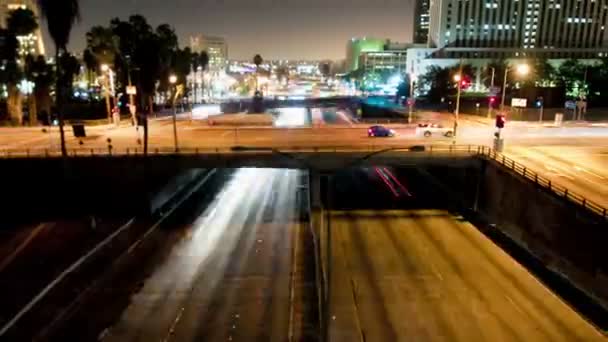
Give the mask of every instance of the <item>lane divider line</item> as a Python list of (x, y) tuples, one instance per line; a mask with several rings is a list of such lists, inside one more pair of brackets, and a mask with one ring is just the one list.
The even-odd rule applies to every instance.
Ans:
[[(132, 218), (116, 231), (110, 235), (65, 270), (42, 290), (27, 304), (7, 323), (0, 330), (0, 337), (2, 336), (10, 329), (54, 288), (71, 273), (79, 267), (93, 255), (110, 242), (118, 235), (131, 226), (134, 222), (136, 218)], [(182, 197), (179, 202), (166, 213), (151, 227), (146, 231), (138, 241), (139, 242), (149, 235), (171, 214), (204, 183), (215, 173), (216, 169), (213, 169), (205, 175), (205, 177), (190, 190), (186, 196)]]

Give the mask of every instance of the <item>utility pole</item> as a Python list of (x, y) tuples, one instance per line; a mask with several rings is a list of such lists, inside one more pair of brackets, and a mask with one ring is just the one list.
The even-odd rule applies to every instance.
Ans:
[(408, 119), (408, 123), (411, 123), (412, 121), (413, 108), (414, 104), (413, 97), (414, 92), (413, 91), (413, 86), (414, 82), (413, 79), (413, 75), (411, 72), (409, 77), (410, 79), (410, 92), (408, 100), (409, 108)]
[[(491, 89), (493, 92), (494, 88), (495, 67), (490, 67), (491, 71)], [(493, 105), (492, 101), (488, 101), (488, 109), (487, 118), (491, 118), (492, 110), (492, 105)], [(492, 94), (491, 96), (493, 96)]]
[(508, 66), (505, 66), (503, 82), (502, 90), (501, 105), (500, 109), (504, 114), (504, 110), (506, 91), (507, 80), (508, 68), (509, 70)]
[(454, 139), (457, 135), (458, 124), (459, 118), (460, 99), (461, 93), (461, 84), (463, 77), (462, 75), (463, 63), (462, 59), (460, 59), (459, 72), (458, 71), (457, 84), (457, 93), (456, 106), (454, 114), (454, 124), (453, 133)]

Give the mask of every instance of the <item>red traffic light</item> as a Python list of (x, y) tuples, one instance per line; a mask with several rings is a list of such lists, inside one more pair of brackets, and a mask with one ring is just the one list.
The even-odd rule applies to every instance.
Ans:
[(498, 128), (504, 128), (506, 120), (505, 116), (502, 114), (498, 114), (497, 116), (496, 114), (496, 119), (495, 126)]
[(491, 104), (495, 103), (496, 99), (494, 96), (493, 96), (489, 98), (489, 101)]

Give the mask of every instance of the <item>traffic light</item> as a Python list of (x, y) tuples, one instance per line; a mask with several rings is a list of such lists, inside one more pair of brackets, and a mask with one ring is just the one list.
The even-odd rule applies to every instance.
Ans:
[(501, 129), (504, 128), (504, 127), (506, 120), (504, 115), (503, 114), (499, 114), (497, 115), (496, 116), (496, 120), (495, 125), (496, 127)]
[(465, 78), (460, 81), (460, 85), (461, 89), (466, 89), (468, 88), (470, 84), (469, 80), (468, 80)]
[(543, 99), (542, 97), (538, 97), (536, 100), (535, 104), (537, 108), (539, 108), (543, 106)]
[(490, 96), (488, 100), (489, 101), (489, 105), (492, 106), (494, 106), (496, 102), (496, 97), (494, 96)]

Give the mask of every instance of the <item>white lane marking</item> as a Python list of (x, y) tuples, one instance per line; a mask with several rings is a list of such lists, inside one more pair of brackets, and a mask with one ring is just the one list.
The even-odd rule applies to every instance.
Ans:
[(294, 329), (293, 325), (295, 312), (294, 311), (294, 303), (296, 280), (297, 271), (297, 267), (299, 231), (300, 226), (298, 223), (295, 227), (295, 231), (294, 236), (292, 239), (292, 243), (294, 243), (292, 250), (292, 267), (290, 287), (290, 305), (289, 312), (288, 335), (288, 341), (293, 341)]
[(438, 270), (434, 263), (431, 262), (430, 264), (432, 269), (433, 269), (433, 271), (438, 278), (442, 281), (444, 280), (441, 274)]
[(44, 223), (41, 223), (29, 234), (13, 252), (0, 263), (0, 272), (2, 272), (21, 252), (40, 232), (43, 228), (48, 225)]
[(0, 336), (4, 335), (5, 333), (27, 313), (59, 283), (68, 275), (76, 269), (95, 253), (106, 245), (126, 229), (134, 222), (134, 217), (126, 223), (84, 255), (65, 270), (43, 289), (26, 305), (7, 323), (0, 330)]
[(557, 176), (567, 178), (571, 180), (574, 180), (575, 178), (560, 171), (561, 170), (557, 168), (550, 165), (545, 164), (545, 168), (554, 173), (556, 177)]
[(517, 311), (523, 315), (525, 315), (524, 311), (519, 307), (511, 297), (505, 294), (505, 298), (510, 302)]
[(185, 309), (185, 307), (181, 307), (178, 314), (172, 324), (167, 334), (163, 340), (163, 342), (168, 342), (171, 338), (175, 331), (175, 329), (181, 318)]
[(575, 170), (584, 172), (596, 177), (602, 180), (605, 180), (606, 178), (593, 172), (586, 169), (580, 166), (576, 165), (574, 166), (573, 166)]

